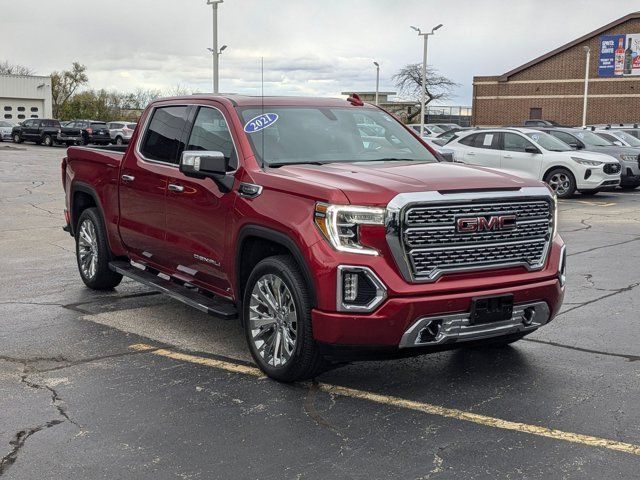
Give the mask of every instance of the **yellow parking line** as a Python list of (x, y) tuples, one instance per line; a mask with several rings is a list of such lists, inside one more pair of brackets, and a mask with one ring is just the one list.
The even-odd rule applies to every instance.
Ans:
[[(352, 398), (364, 400), (378, 404), (407, 409), (495, 428), (514, 431), (574, 443), (617, 451), (640, 456), (640, 445), (633, 444), (587, 435), (563, 431), (535, 425), (510, 421), (456, 409), (448, 408), (427, 403), (374, 393), (356, 389), (323, 383), (318, 383), (318, 389), (327, 393)], [(144, 344), (137, 344), (129, 346), (136, 351), (149, 351), (149, 353), (177, 360), (215, 368), (231, 372), (260, 377), (265, 376), (258, 368), (226, 361), (182, 353), (167, 349), (160, 349)]]

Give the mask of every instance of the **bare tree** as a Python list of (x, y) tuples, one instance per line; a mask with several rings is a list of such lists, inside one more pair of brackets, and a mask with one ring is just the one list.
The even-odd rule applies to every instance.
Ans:
[(23, 65), (15, 64), (11, 64), (6, 60), (0, 63), (0, 75), (22, 75), (26, 76), (35, 74), (35, 70), (29, 67)]
[[(392, 77), (400, 95), (408, 99), (420, 102), (423, 87), (422, 84), (422, 63), (408, 64)], [(445, 100), (451, 98), (452, 90), (460, 85), (445, 76), (439, 74), (435, 68), (427, 66), (426, 75), (426, 84), (424, 88), (426, 96), (425, 106), (434, 100)], [(419, 110), (409, 116), (409, 120), (420, 114)]]
[(65, 105), (74, 94), (79, 87), (88, 84), (88, 77), (86, 74), (86, 67), (78, 62), (73, 62), (71, 70), (59, 72), (55, 71), (51, 74), (53, 109), (54, 118), (58, 118)]

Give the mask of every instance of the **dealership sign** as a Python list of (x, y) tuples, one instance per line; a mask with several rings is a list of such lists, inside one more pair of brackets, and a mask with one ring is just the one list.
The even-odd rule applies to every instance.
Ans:
[(599, 61), (598, 72), (599, 76), (604, 77), (619, 77), (640, 75), (640, 34), (632, 34), (628, 35), (609, 35), (600, 37)]

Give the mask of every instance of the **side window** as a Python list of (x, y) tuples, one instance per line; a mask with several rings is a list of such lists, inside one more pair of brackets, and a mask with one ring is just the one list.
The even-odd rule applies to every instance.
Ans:
[(41, 121), (39, 120), (34, 120), (32, 124), (33, 127), (35, 128), (39, 128), (41, 124)]
[(560, 140), (569, 145), (573, 144), (574, 145), (578, 144), (579, 142), (578, 140), (571, 135), (564, 132), (558, 131), (549, 131), (550, 134)]
[(597, 135), (611, 142), (619, 141), (619, 139), (607, 133), (604, 133), (598, 132)]
[(222, 152), (225, 158), (229, 159), (230, 168), (233, 170), (237, 167), (237, 159), (231, 135), (225, 120), (221, 112), (214, 108), (204, 107), (200, 107), (192, 129), (186, 149), (190, 151), (217, 151)]
[(499, 149), (499, 145), (498, 141), (500, 133), (483, 133), (481, 134), (477, 134), (475, 139), (474, 146), (478, 148), (491, 149)]
[(184, 148), (183, 137), (183, 132), (186, 124), (187, 112), (187, 106), (170, 106), (156, 108), (153, 113), (144, 138), (141, 148), (141, 152), (147, 159), (177, 164), (178, 160), (178, 156)]
[(506, 132), (508, 133), (504, 133), (504, 150), (508, 151), (517, 152), (525, 152), (526, 147), (533, 147), (534, 145), (522, 136), (512, 133)]
[(468, 146), (474, 146), (475, 144), (475, 139), (480, 135), (478, 134), (473, 134), (465, 136), (461, 139), (460, 139), (458, 143)]

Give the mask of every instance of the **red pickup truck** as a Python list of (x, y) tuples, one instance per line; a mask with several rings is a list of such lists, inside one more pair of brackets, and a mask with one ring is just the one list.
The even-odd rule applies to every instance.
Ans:
[(332, 363), (349, 359), (418, 354), (472, 345), (512, 343), (552, 320), (562, 304), (565, 281), (565, 247), (557, 232), (556, 199), (544, 184), (491, 170), (442, 162), (438, 155), (392, 115), (353, 96), (348, 99), (200, 95), (154, 101), (146, 109), (128, 147), (71, 147), (62, 163), (62, 181), (66, 193), (65, 228), (75, 237), (78, 267), (83, 282), (92, 289), (111, 289), (127, 276), (220, 318), (241, 318), (251, 354), (264, 373), (282, 382), (312, 377)]

